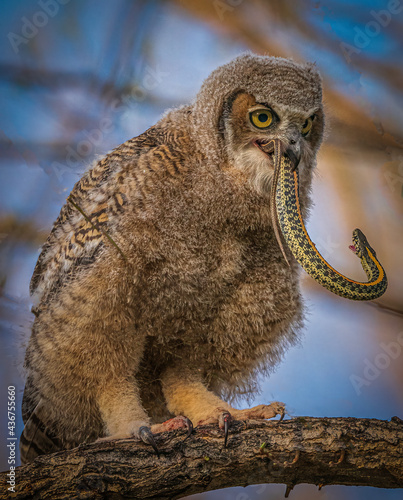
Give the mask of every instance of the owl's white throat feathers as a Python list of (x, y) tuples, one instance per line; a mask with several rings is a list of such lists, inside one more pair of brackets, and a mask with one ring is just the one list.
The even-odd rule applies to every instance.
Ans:
[(272, 159), (264, 153), (251, 142), (250, 147), (239, 149), (233, 152), (232, 159), (233, 165), (238, 169), (246, 173), (252, 186), (260, 194), (270, 194), (271, 184), (272, 176), (273, 178), (274, 167)]

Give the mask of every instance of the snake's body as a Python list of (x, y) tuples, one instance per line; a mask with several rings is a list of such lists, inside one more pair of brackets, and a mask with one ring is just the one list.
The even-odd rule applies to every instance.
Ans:
[(310, 238), (303, 222), (299, 200), (299, 182), (298, 169), (293, 171), (290, 160), (283, 154), (279, 143), (274, 140), (274, 164), (275, 170), (274, 174), (271, 200), (273, 224), (280, 246), (286, 259), (279, 234), (279, 229), (286, 243), (294, 257), (312, 278), (330, 291), (343, 297), (355, 300), (369, 300), (376, 299), (384, 293), (387, 287), (387, 279), (386, 274), (374, 251), (361, 231), (357, 228), (353, 233), (353, 241), (354, 245), (350, 247), (361, 260), (362, 266), (368, 277), (368, 282), (358, 282), (343, 275), (333, 268), (321, 255)]

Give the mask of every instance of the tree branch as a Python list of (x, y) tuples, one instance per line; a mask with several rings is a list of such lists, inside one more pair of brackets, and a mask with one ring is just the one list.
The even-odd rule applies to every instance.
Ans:
[[(235, 422), (230, 431), (227, 449), (223, 449), (223, 433), (212, 425), (197, 428), (189, 439), (184, 442), (184, 431), (174, 431), (156, 436), (161, 453), (159, 460), (150, 447), (134, 440), (129, 440), (83, 445), (71, 450), (40, 457), (31, 464), (15, 469), (15, 499), (69, 499), (80, 498), (93, 499), (106, 498), (171, 499), (210, 490), (261, 483), (285, 483), (290, 488), (301, 482), (319, 485), (350, 485), (395, 488), (403, 488), (403, 421), (397, 417), (384, 421), (374, 419), (298, 417), (287, 421)], [(0, 474), (0, 491), (7, 491), (9, 477), (6, 472)]]

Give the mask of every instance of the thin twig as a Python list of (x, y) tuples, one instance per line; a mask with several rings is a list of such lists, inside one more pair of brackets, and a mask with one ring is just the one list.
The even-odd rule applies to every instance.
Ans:
[(90, 219), (75, 201), (73, 201), (71, 194), (67, 199), (83, 216), (92, 226), (94, 229), (103, 234), (109, 241), (118, 251), (126, 262), (128, 261), (127, 258), (123, 252), (109, 234), (105, 231), (97, 224), (93, 223)]

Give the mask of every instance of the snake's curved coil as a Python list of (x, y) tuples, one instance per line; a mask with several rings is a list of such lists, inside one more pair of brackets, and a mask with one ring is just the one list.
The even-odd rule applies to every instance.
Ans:
[(276, 235), (284, 256), (287, 259), (280, 237), (280, 231), (293, 256), (313, 279), (332, 292), (346, 298), (354, 300), (370, 300), (378, 298), (387, 290), (387, 279), (385, 271), (376, 256), (376, 252), (369, 244), (365, 236), (358, 228), (353, 231), (353, 243), (350, 247), (361, 260), (362, 266), (368, 277), (368, 282), (358, 282), (343, 275), (336, 270), (323, 258), (310, 238), (305, 227), (301, 212), (298, 193), (299, 187), (299, 181), (298, 170), (293, 170), (290, 160), (282, 153), (280, 141), (274, 140), (274, 173), (271, 197), (271, 201), (273, 225)]

